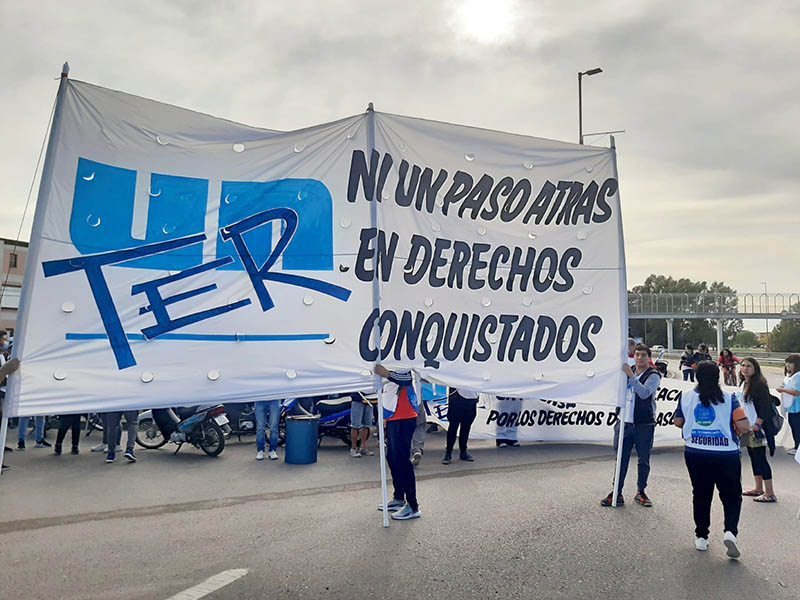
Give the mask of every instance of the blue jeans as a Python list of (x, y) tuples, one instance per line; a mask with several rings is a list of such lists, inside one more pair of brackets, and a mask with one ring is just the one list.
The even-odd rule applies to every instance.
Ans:
[[(34, 438), (37, 443), (43, 440), (45, 424), (45, 416), (36, 416), (34, 419)], [(19, 420), (18, 441), (22, 441), (24, 442), (27, 436), (27, 431), (30, 417), (20, 417)]]
[(635, 445), (638, 458), (638, 470), (637, 491), (644, 492), (646, 487), (650, 469), (650, 456), (653, 445), (655, 424), (641, 425), (626, 423), (623, 435), (618, 491), (621, 495), (624, 484), (632, 451)]
[(270, 432), (269, 449), (271, 451), (277, 450), (279, 432), (278, 427), (281, 410), (281, 400), (270, 400), (268, 401), (255, 401), (256, 431), (256, 439), (258, 451), (265, 451), (266, 447), (266, 437), (267, 415), (269, 412), (269, 428)]

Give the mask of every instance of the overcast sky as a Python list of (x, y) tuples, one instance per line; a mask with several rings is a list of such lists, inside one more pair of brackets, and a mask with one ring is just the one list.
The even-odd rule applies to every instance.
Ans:
[[(291, 130), (362, 112), (371, 100), (378, 110), (562, 140), (577, 141), (577, 72), (600, 66), (604, 73), (584, 79), (584, 131), (625, 130), (617, 142), (630, 288), (652, 273), (702, 280), (722, 280), (743, 292), (761, 291), (766, 280), (770, 292), (800, 292), (800, 65), (800, 4), (797, 0), (702, 2), (536, 0), (444, 1), (312, 1), (206, 2), (183, 0), (142, 0), (124, 2), (0, 1), (0, 236), (15, 239), (55, 94), (61, 65), (67, 59), (74, 78), (264, 128)], [(28, 239), (34, 209), (30, 207), (21, 238)], [(608, 136), (593, 139), (608, 146)]]

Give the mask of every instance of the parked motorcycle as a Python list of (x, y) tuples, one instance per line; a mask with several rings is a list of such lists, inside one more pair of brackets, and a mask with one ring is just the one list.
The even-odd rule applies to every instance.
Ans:
[(136, 442), (145, 449), (156, 449), (162, 447), (169, 441), (177, 444), (176, 454), (185, 442), (200, 449), (209, 456), (217, 456), (224, 450), (225, 438), (222, 427), (229, 423), (223, 404), (222, 405), (204, 406), (182, 407), (173, 409), (156, 409), (143, 412), (139, 416)]
[(668, 361), (664, 357), (665, 351), (661, 350), (653, 362), (656, 369), (660, 372), (662, 377), (668, 377)]
[(241, 435), (256, 434), (256, 423), (254, 403), (250, 402), (247, 403), (227, 403), (223, 405), (225, 410), (226, 417), (229, 419), (229, 423), (223, 426), (226, 436), (236, 435), (239, 441), (241, 441)]

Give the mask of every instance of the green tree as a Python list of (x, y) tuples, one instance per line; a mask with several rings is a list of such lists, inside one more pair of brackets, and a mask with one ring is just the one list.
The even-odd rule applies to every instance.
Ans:
[[(782, 319), (779, 324), (774, 327), (770, 336), (771, 348), (773, 351), (786, 352), (800, 352), (800, 320)], [(800, 313), (800, 303), (791, 306), (791, 313)]]
[[(664, 305), (654, 306), (654, 312), (664, 312), (664, 308), (675, 313), (719, 312), (735, 312), (737, 307), (736, 290), (722, 282), (693, 281), (687, 278), (674, 279), (674, 277), (652, 274), (640, 285), (634, 286), (631, 292), (635, 294), (687, 294), (680, 302)], [(716, 326), (712, 319), (676, 319), (673, 324), (674, 345), (677, 349), (688, 343), (696, 345), (701, 342), (716, 346)], [(641, 337), (649, 344), (667, 344), (666, 319), (631, 319), (629, 323), (631, 337)], [(742, 320), (727, 320), (723, 326), (723, 343), (729, 345), (736, 334), (743, 329)], [(634, 296), (628, 303), (642, 302), (646, 305), (637, 307), (629, 306), (632, 312), (647, 312), (647, 302), (658, 303), (657, 297), (641, 297), (641, 300)]]
[(732, 345), (736, 347), (747, 348), (752, 348), (756, 347), (758, 342), (756, 334), (753, 331), (743, 330), (735, 334)]

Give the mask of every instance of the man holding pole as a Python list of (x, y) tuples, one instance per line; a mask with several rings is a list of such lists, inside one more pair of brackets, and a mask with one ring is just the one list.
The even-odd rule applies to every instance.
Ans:
[(393, 498), (388, 504), (387, 509), (392, 512), (391, 517), (396, 520), (418, 519), (421, 515), (416, 495), (416, 485), (413, 465), (409, 459), (412, 439), (419, 411), (424, 410), (415, 391), (411, 371), (389, 371), (379, 363), (375, 368), (376, 374), (389, 380), (384, 386), (380, 409), (385, 416), (387, 441), (387, 461), (391, 472), (394, 489)]
[[(628, 378), (628, 387), (625, 405), (622, 409), (624, 423), (617, 490), (617, 506), (624, 505), (622, 491), (632, 451), (635, 445), (638, 458), (638, 492), (634, 500), (642, 506), (651, 507), (652, 503), (645, 491), (650, 470), (649, 462), (654, 438), (656, 410), (656, 395), (660, 382), (660, 373), (650, 365), (651, 349), (643, 344), (637, 344), (634, 349), (634, 368), (624, 362), (623, 369)], [(601, 500), (601, 506), (613, 506), (613, 492)]]

